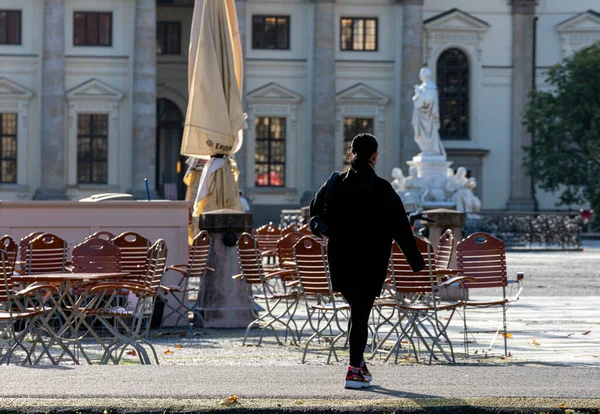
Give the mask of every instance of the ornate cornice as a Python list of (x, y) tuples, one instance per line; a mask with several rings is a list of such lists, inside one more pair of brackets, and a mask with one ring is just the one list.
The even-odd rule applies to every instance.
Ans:
[(512, 14), (535, 14), (535, 8), (538, 4), (540, 0), (507, 0), (508, 4), (512, 6)]

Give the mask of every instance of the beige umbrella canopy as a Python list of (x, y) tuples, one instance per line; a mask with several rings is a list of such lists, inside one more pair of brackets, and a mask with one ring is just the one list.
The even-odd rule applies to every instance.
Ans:
[[(243, 112), (241, 102), (243, 66), (241, 46), (234, 0), (196, 0), (194, 12), (190, 49), (189, 85), (190, 93), (182, 144), (181, 153), (197, 159), (208, 159), (201, 176), (193, 213), (196, 217), (205, 212), (224, 208), (242, 211), (237, 182), (238, 172), (235, 162), (229, 157), (240, 149), (242, 142), (242, 129), (245, 124), (246, 116)], [(191, 162), (186, 184), (192, 185), (195, 162)]]

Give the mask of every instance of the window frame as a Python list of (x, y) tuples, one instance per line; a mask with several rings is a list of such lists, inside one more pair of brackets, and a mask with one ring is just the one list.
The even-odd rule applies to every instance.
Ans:
[[(290, 30), (291, 24), (291, 15), (252, 15), (251, 24), (251, 44), (253, 50), (279, 50), (283, 51), (285, 50), (289, 51), (291, 48)], [(264, 37), (265, 27), (265, 20), (268, 18), (273, 18), (277, 21), (278, 19), (282, 18), (286, 19), (286, 36), (287, 38), (286, 47), (281, 48), (277, 47), (265, 47)], [(256, 47), (254, 37), (254, 30), (255, 18), (262, 18), (262, 32), (263, 38), (262, 47)], [(275, 42), (277, 45), (277, 38)], [(276, 27), (278, 26), (276, 22)]]
[[(156, 54), (160, 56), (167, 55), (181, 55), (182, 45), (182, 21), (157, 21), (156, 23), (157, 43), (157, 47), (161, 47), (162, 51), (161, 53)], [(167, 33), (169, 33), (168, 29), (169, 25), (174, 25), (178, 27), (178, 37), (179, 35), (177, 46), (177, 52), (164, 52), (168, 48), (162, 47), (169, 44), (167, 37)], [(160, 25), (163, 25), (165, 29), (164, 44), (159, 44), (159, 38), (158, 40), (159, 33), (159, 29)]]
[[(77, 113), (76, 126), (77, 124), (76, 144), (77, 150), (76, 159), (77, 161), (76, 170), (77, 185), (107, 185), (109, 182), (109, 160), (110, 156), (109, 147), (110, 123), (110, 116), (105, 113)], [(81, 181), (79, 173), (80, 173), (82, 158), (81, 159), (78, 146), (80, 137), (86, 138), (90, 138), (90, 153), (89, 160), (85, 160), (89, 165), (89, 173), (90, 181)], [(93, 147), (94, 138), (100, 138), (106, 141), (106, 159), (95, 159)], [(94, 163), (96, 162), (104, 162), (105, 166), (106, 176), (104, 181), (93, 181)], [(94, 134), (94, 117), (98, 116), (105, 117), (106, 120), (105, 135)], [(79, 135), (79, 119), (83, 116), (91, 117), (89, 119), (89, 130), (87, 135)]]
[[(18, 146), (19, 124), (19, 113), (15, 112), (0, 112), (0, 184), (18, 184), (18, 152), (19, 144)], [(5, 181), (2, 168), (2, 163), (5, 161), (10, 161), (14, 162), (15, 168), (14, 177), (14, 181)], [(13, 140), (15, 147), (15, 154), (14, 158), (6, 158), (4, 154), (3, 147), (3, 142), (4, 138), (10, 138)], [(14, 134), (5, 134), (3, 131), (3, 117), (6, 115), (10, 115), (14, 116), (15, 126), (14, 130), (15, 130)]]
[[(254, 149), (255, 158), (254, 161), (254, 184), (255, 188), (286, 188), (287, 153), (287, 138), (288, 132), (287, 121), (287, 117), (277, 116), (258, 116), (255, 118), (254, 131), (255, 136)], [(273, 162), (271, 159), (271, 143), (283, 141), (283, 162)], [(271, 184), (271, 178), (270, 174), (272, 170), (272, 165), (281, 166), (283, 171), (282, 184), (280, 185), (275, 185)], [(283, 138), (279, 140), (273, 138), (271, 132), (271, 119), (279, 119), (283, 128)], [(256, 162), (257, 147), (259, 142), (266, 142), (268, 150), (267, 158), (267, 162)], [(260, 165), (266, 165), (267, 167), (268, 185), (261, 185), (256, 181), (257, 167)], [(256, 124), (263, 119), (269, 119), (267, 127), (268, 133), (268, 137), (266, 138), (259, 137), (256, 131)]]
[[(379, 17), (364, 17), (340, 16), (339, 32), (340, 46), (340, 51), (347, 52), (368, 52), (370, 53), (379, 51)], [(370, 50), (365, 49), (366, 41), (366, 33), (365, 31), (362, 43), (363, 45), (363, 49), (344, 49), (344, 43), (342, 37), (342, 25), (344, 20), (352, 20), (352, 30), (351, 37), (353, 46), (354, 44), (354, 20), (363, 20), (366, 28), (366, 23), (369, 19), (375, 21), (375, 48)]]
[[(6, 27), (6, 37), (4, 42), (3, 39), (0, 39), (0, 46), (18, 46), (22, 45), (23, 21), (23, 15), (22, 10), (16, 9), (0, 9), (0, 13), (7, 12)], [(18, 40), (14, 43), (9, 43), (9, 14), (18, 14), (18, 19), (19, 23), (17, 36)]]
[[(468, 54), (463, 50), (457, 47), (450, 47), (443, 50), (436, 59), (436, 66), (435, 81), (438, 88), (438, 92), (440, 119), (440, 139), (447, 141), (451, 140), (462, 141), (467, 141), (471, 140), (470, 126), (471, 110), (471, 68)], [(462, 105), (464, 109), (463, 115), (467, 115), (462, 129), (464, 133), (460, 136), (452, 136), (444, 134), (444, 105), (446, 101), (459, 101)], [(447, 78), (439, 73), (450, 70), (459, 70), (464, 82), (460, 88), (466, 88), (466, 92), (463, 96), (451, 98), (447, 98), (443, 96), (444, 82), (439, 81)], [(461, 68), (450, 68), (447, 66), (440, 65), (441, 60), (447, 53), (453, 51), (457, 51), (461, 53), (467, 66)]]
[[(73, 47), (113, 47), (113, 11), (73, 11)], [(100, 25), (98, 22), (98, 33), (97, 31), (98, 44), (89, 44), (88, 39), (88, 15), (97, 15), (99, 20), (100, 15), (109, 15), (109, 40), (108, 44), (100, 44)], [(81, 44), (76, 43), (77, 30), (76, 27), (76, 18), (77, 14), (83, 14), (85, 18), (84, 17), (85, 27), (85, 43)]]

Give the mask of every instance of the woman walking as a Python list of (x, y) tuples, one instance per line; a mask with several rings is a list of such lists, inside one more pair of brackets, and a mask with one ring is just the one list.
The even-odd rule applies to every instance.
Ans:
[(350, 346), (350, 364), (346, 375), (345, 388), (367, 388), (372, 378), (363, 357), (368, 337), (368, 320), (375, 298), (380, 295), (386, 275), (393, 239), (397, 242), (407, 259), (413, 271), (419, 271), (426, 265), (416, 245), (402, 202), (388, 181), (377, 176), (374, 170), (378, 155), (378, 141), (372, 134), (359, 134), (352, 141), (350, 169), (330, 178), (335, 180), (326, 197), (327, 183), (323, 184), (310, 205), (310, 217), (323, 215), (325, 200), (329, 227), (328, 258), (333, 289), (343, 295), (351, 307), (349, 340)]

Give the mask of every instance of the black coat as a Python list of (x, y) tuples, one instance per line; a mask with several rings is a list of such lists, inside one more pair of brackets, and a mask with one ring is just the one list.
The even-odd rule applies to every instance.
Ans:
[[(391, 250), (392, 240), (396, 241), (406, 257), (411, 267), (415, 271), (423, 269), (425, 265), (423, 258), (416, 245), (403, 204), (389, 182), (377, 176), (372, 168), (368, 167), (363, 171), (349, 170), (338, 175), (328, 201), (329, 233), (328, 258), (333, 289), (344, 294), (362, 293), (374, 296), (379, 296), (386, 277)], [(310, 216), (320, 215), (323, 209), (326, 182), (318, 191), (310, 206)]]

